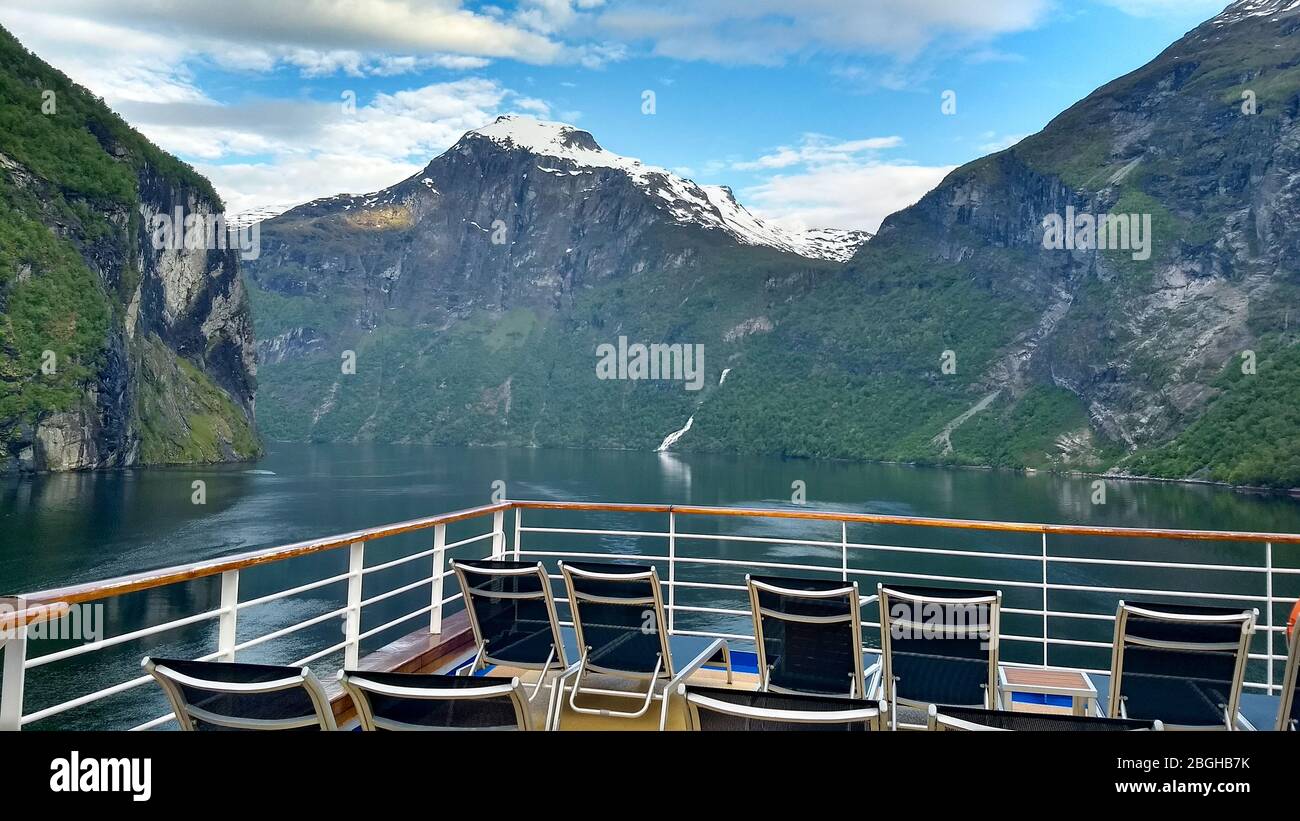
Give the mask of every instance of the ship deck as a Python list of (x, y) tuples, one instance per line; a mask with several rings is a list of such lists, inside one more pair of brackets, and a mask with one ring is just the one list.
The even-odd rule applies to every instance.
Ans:
[[(507, 558), (539, 562), (558, 586), (557, 561), (615, 559), (655, 565), (660, 574), (668, 634), (725, 640), (736, 657), (752, 648), (753, 632), (744, 579), (747, 573), (840, 579), (874, 593), (877, 582), (1005, 589), (1000, 660), (1004, 669), (1084, 672), (1102, 690), (1107, 680), (1116, 602), (1126, 599), (1239, 605), (1259, 612), (1249, 648), (1242, 712), (1257, 729), (1270, 729), (1269, 714), (1287, 688), (1286, 614), (1300, 594), (1300, 534), (1146, 529), (928, 518), (807, 509), (715, 507), (548, 501), (511, 501), (95, 582), (21, 594), (0, 600), (4, 664), (0, 679), (0, 730), (68, 726), (67, 719), (90, 712), (102, 729), (155, 729), (174, 725), (148, 675), (139, 675), (140, 652), (171, 645), (184, 630), (194, 639), (187, 658), (312, 666), (331, 692), (336, 719), (346, 727), (353, 709), (333, 680), (337, 669), (444, 673), (468, 663), (475, 644), (450, 559)], [(31, 627), (65, 621), (80, 608), (154, 596), (144, 623), (119, 623), (111, 634), (71, 645), (28, 637)], [(560, 729), (627, 729), (658, 727), (658, 708), (639, 720), (576, 714), (564, 709)], [(259, 569), (298, 561), (292, 584), (268, 591)], [(278, 607), (293, 615), (306, 601), (317, 609), (287, 622), (250, 621), (251, 610)], [(1014, 710), (1051, 712), (1071, 709), (1050, 696), (1010, 702)], [(880, 630), (880, 615), (863, 608), (862, 633), (869, 653)], [(44, 675), (66, 663), (101, 665), (84, 678)], [(712, 686), (726, 683), (723, 672), (705, 667), (689, 681)], [(753, 690), (758, 678), (740, 666), (730, 686)], [(683, 727), (682, 707), (670, 699), (668, 727)], [(498, 667), (489, 672), (535, 682), (537, 674)], [(561, 623), (569, 626), (567, 598), (556, 597)], [(154, 717), (141, 721), (139, 705), (150, 699)], [(611, 707), (620, 700), (587, 694), (584, 705), (601, 698)], [(600, 687), (616, 690), (629, 686), (608, 678)], [(412, 534), (429, 542), (407, 549)], [(545, 695), (533, 707), (545, 711)]]

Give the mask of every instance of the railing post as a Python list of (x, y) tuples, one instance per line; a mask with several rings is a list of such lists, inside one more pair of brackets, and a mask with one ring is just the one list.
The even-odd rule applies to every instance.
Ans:
[(18, 615), (26, 612), (26, 602), (22, 597), (1, 599), (0, 615), (10, 614), (14, 617), (13, 623), (0, 636), (0, 648), (3, 652), (3, 672), (0, 676), (0, 731), (20, 731), (22, 726), (27, 645), (27, 629), (25, 623), (19, 624)]
[(218, 646), (218, 661), (234, 662), (237, 631), (237, 614), (239, 579), (239, 569), (222, 572), (221, 577), (220, 608)]
[(492, 559), (503, 559), (505, 554), (504, 511), (500, 509), (493, 514)]
[(1273, 545), (1269, 541), (1266, 545), (1266, 616), (1267, 638), (1267, 670), (1268, 682), (1267, 693), (1271, 696), (1274, 692), (1274, 628), (1273, 599), (1274, 595), (1273, 562)]
[(359, 645), (364, 557), (364, 542), (355, 542), (350, 545), (347, 597), (347, 603), (345, 615), (345, 636), (346, 644), (344, 665), (346, 669), (356, 669), (359, 661)]
[(847, 563), (847, 558), (848, 554), (847, 549), (847, 522), (841, 521), (841, 559), (842, 581), (848, 582)]
[(441, 632), (445, 563), (446, 525), (439, 524), (434, 527), (434, 550), (433, 557), (430, 632), (437, 635)]
[(676, 539), (675, 512), (670, 509), (669, 514), (668, 576), (668, 609), (667, 616), (669, 635), (673, 633), (675, 625), (675, 585)]
[(1045, 668), (1049, 663), (1048, 624), (1048, 538), (1047, 533), (1043, 532), (1041, 537), (1042, 553), (1041, 569), (1042, 575), (1042, 637), (1043, 641), (1042, 664)]
[(513, 548), (513, 561), (519, 561), (521, 553), (521, 530), (522, 508), (516, 507), (514, 510), (514, 525)]

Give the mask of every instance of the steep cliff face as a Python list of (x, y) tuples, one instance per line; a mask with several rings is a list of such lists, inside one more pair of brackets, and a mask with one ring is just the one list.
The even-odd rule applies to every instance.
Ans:
[[(1253, 409), (1261, 432), (1232, 442), (1235, 452), (1188, 452), (1178, 441), (1226, 391), (1252, 384), (1224, 376), (1259, 376), (1260, 382), (1292, 379), (1296, 334), (1289, 316), (1297, 306), (1300, 271), (1295, 262), (1300, 229), (1290, 216), (1300, 212), (1300, 9), (1285, 1), (1243, 0), (1187, 35), (1147, 66), (1100, 89), (1012, 149), (960, 168), (916, 206), (885, 221), (878, 239), (851, 264), (866, 278), (890, 267), (890, 248), (920, 248), (938, 265), (958, 264), (987, 291), (1030, 312), (1031, 320), (969, 388), (972, 403), (996, 397), (973, 415), (963, 418), (935, 443), (947, 453), (980, 462), (989, 424), (1006, 424), (1024, 396), (1042, 388), (1065, 392), (1087, 413), (1087, 426), (1062, 430), (1046, 455), (1058, 463), (1113, 464), (1132, 472), (1287, 484), (1300, 480), (1285, 464), (1295, 461), (1293, 437), (1281, 443), (1263, 432), (1279, 424), (1281, 409), (1261, 403)], [(1045, 217), (1072, 214), (1100, 220), (1123, 214), (1130, 228), (1145, 229), (1144, 250), (1132, 235), (1124, 248), (1083, 247), (1045, 248)], [(1241, 373), (1247, 359), (1259, 372)], [(1266, 453), (1269, 465), (1250, 465)]]
[(252, 458), (261, 451), (253, 430), (255, 351), (237, 250), (157, 242), (155, 216), (180, 214), (200, 220), (220, 214), (223, 206), (207, 181), (136, 134), (94, 97), (26, 51), (6, 32), (0, 29), (0, 470), (60, 470)]

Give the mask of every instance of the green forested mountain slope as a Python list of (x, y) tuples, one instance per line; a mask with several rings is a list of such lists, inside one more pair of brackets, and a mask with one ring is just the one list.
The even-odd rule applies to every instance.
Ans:
[[(188, 212), (219, 213), (222, 203), (206, 180), (141, 137), (96, 98), (27, 51), (0, 28), (0, 471), (83, 468), (248, 458), (261, 452), (252, 427), (253, 345), (236, 253), (220, 251), (155, 251), (150, 243), (147, 216), (183, 208)], [(199, 273), (199, 284), (178, 279)]]

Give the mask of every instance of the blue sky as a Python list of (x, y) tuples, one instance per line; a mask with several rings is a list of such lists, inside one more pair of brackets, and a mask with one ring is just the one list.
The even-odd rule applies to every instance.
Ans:
[[(955, 166), (998, 149), (1042, 128), (1051, 118), (1098, 86), (1145, 63), (1189, 29), (1221, 10), (1228, 0), (704, 0), (530, 0), (491, 4), (450, 0), (254, 1), (196, 4), (158, 0), (48, 0), (39, 4), (0, 0), (0, 22), (35, 52), (105, 98), (136, 127), (210, 176), (233, 212), (264, 206), (283, 206), (340, 192), (362, 193), (390, 185), (415, 172), (464, 132), (506, 112), (574, 123), (592, 132), (603, 147), (672, 169), (703, 183), (730, 184), (750, 210), (794, 227), (876, 228), (881, 218), (916, 199)], [(956, 92), (956, 114), (941, 112), (942, 94)], [(655, 113), (642, 112), (646, 90), (655, 94)]]

